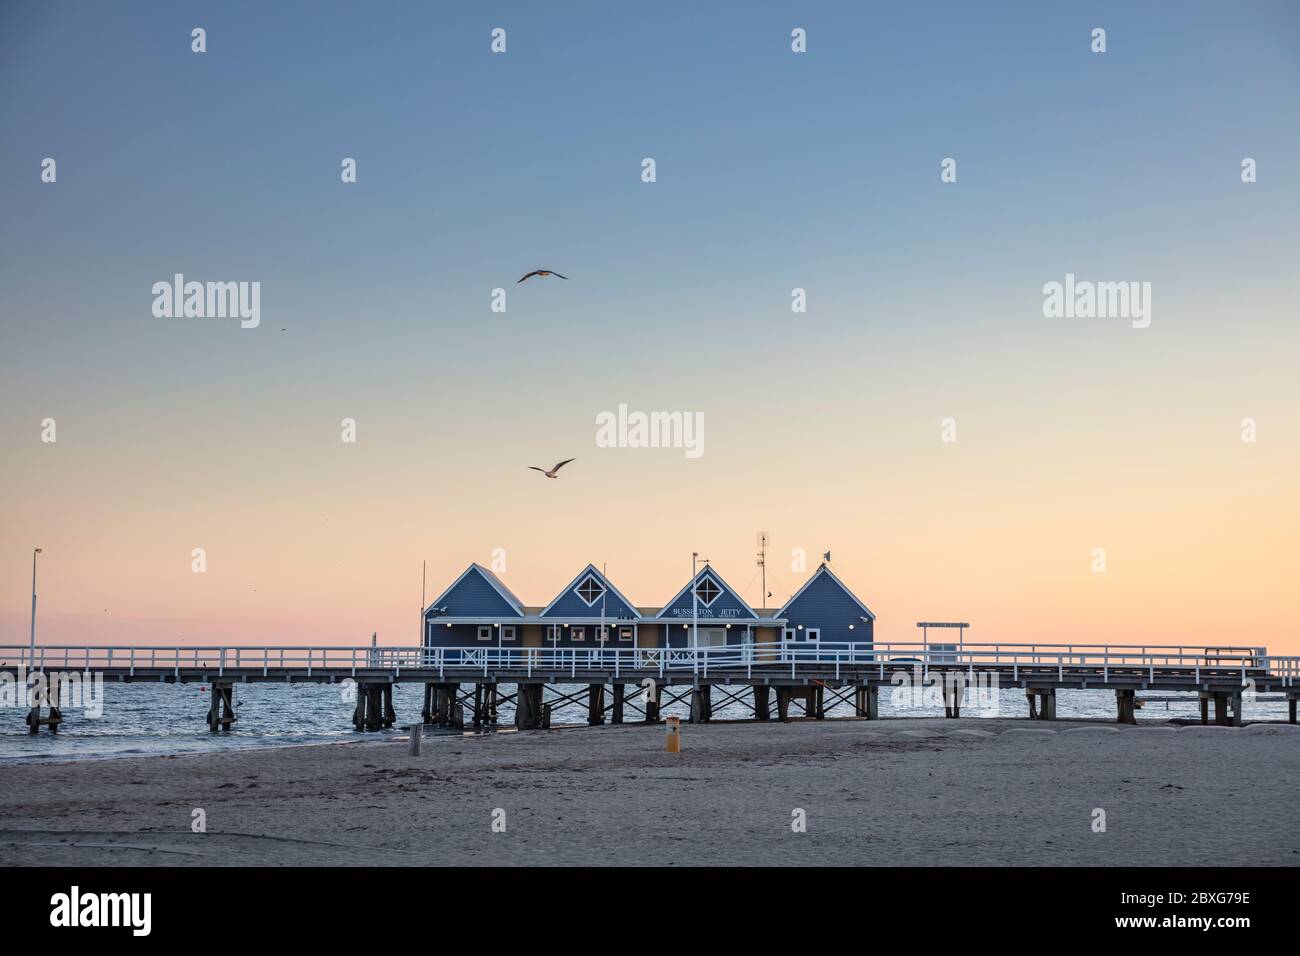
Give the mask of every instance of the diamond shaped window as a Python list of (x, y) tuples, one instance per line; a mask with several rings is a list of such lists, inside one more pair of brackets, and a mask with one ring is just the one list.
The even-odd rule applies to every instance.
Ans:
[(700, 601), (706, 606), (710, 606), (722, 592), (718, 585), (710, 577), (704, 577), (696, 587), (695, 592)]
[(604, 588), (594, 576), (588, 575), (578, 586), (575, 590), (588, 606), (592, 605), (601, 597), (604, 592)]

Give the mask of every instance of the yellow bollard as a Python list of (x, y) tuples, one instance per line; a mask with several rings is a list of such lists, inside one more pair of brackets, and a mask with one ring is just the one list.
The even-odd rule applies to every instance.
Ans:
[(680, 718), (675, 716), (668, 716), (665, 720), (667, 731), (667, 752), (674, 753), (680, 752)]

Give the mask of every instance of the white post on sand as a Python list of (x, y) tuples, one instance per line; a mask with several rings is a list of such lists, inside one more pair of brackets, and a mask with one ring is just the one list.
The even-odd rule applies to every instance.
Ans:
[(412, 725), (410, 729), (410, 756), (420, 756), (422, 743), (422, 733), (423, 725), (418, 723)]

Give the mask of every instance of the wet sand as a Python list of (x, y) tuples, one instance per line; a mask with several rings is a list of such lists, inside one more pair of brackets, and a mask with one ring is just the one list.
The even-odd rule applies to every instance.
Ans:
[[(1300, 727), (1261, 724), (1240, 728), (1112, 725), (1065, 721), (903, 719), (683, 726), (683, 752), (666, 754), (663, 727), (642, 725), (426, 738), (421, 756), (411, 757), (405, 740), (206, 754), (0, 767), (0, 846), (9, 865), (830, 865), (1300, 865)], [(191, 832), (194, 809), (205, 811), (207, 833)], [(1093, 832), (1094, 809), (1105, 810), (1105, 833)], [(796, 810), (805, 811), (806, 833), (792, 830)], [(505, 833), (492, 830), (495, 810), (504, 810)]]

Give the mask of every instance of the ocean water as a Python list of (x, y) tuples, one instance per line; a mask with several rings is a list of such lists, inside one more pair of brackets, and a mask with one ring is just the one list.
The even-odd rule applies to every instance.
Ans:
[[(0, 707), (0, 762), (83, 759), (215, 751), (361, 740), (403, 733), (403, 728), (419, 718), (423, 690), (420, 684), (397, 684), (393, 695), (398, 724), (389, 731), (361, 733), (352, 730), (353, 699), (346, 684), (235, 684), (236, 723), (230, 732), (210, 734), (204, 721), (210, 698), (205, 684), (105, 683), (102, 715), (93, 718), (77, 708), (66, 708), (59, 735), (27, 733), (24, 707)], [(1058, 718), (1116, 719), (1114, 692), (1109, 690), (1061, 690), (1057, 698)], [(1027, 717), (1027, 703), (1021, 689), (1005, 689), (989, 693), (983, 702), (968, 699), (962, 710), (962, 717)], [(1198, 718), (1199, 702), (1196, 694), (1151, 694), (1178, 698), (1175, 702), (1149, 702), (1137, 713), (1140, 722)], [(893, 687), (880, 690), (880, 717), (943, 716), (941, 703), (895, 697)], [(553, 712), (553, 725), (586, 724), (586, 687), (554, 685), (554, 691), (579, 695), (580, 703)], [(1262, 699), (1245, 703), (1246, 720), (1286, 721), (1286, 700)], [(714, 689), (714, 720), (750, 719), (749, 707), (740, 703), (719, 705), (724, 688)], [(507, 701), (498, 707), (499, 727), (513, 726), (514, 706)], [(829, 714), (830, 718), (852, 716), (852, 694)], [(662, 713), (688, 717), (687, 701), (666, 706)], [(628, 699), (639, 701), (640, 691), (628, 686)], [(636, 721), (640, 716), (628, 706), (624, 719)], [(802, 714), (798, 704), (791, 704), (792, 717)], [(513, 691), (513, 686), (501, 685), (502, 692)], [(775, 717), (775, 695), (770, 706)], [(607, 689), (605, 704), (612, 703)]]

